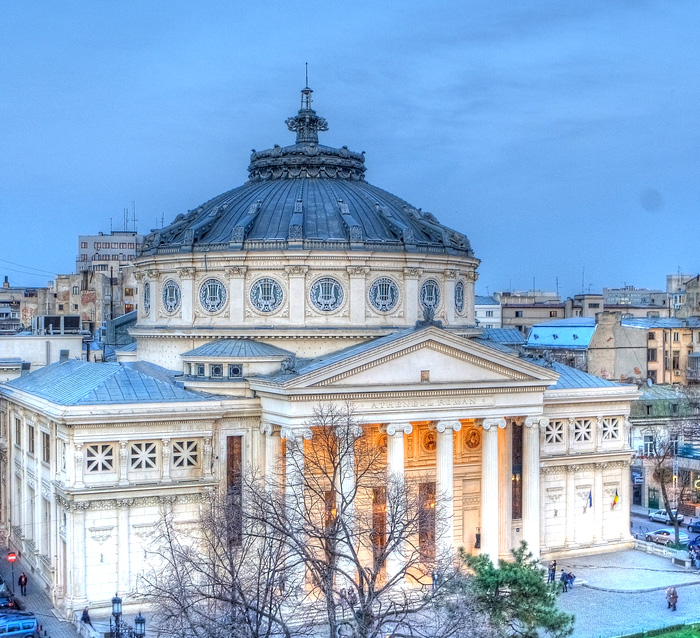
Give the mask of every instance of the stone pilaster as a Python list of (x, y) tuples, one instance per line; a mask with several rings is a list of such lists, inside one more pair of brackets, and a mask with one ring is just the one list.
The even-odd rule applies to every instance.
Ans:
[(419, 297), (418, 283), (423, 271), (422, 268), (410, 267), (404, 269), (404, 279), (405, 297), (404, 301), (405, 313), (405, 323), (412, 326), (419, 318), (419, 304), (418, 295)]
[(288, 276), (289, 288), (289, 297), (288, 302), (290, 310), (289, 312), (290, 324), (295, 325), (302, 325), (305, 321), (306, 294), (305, 287), (305, 278), (308, 271), (308, 266), (296, 265), (284, 267)]
[(248, 268), (244, 266), (234, 266), (226, 269), (225, 274), (228, 280), (230, 299), (229, 304), (230, 318), (233, 324), (244, 323), (244, 312), (247, 301), (245, 297), (245, 274)]
[(366, 278), (370, 270), (369, 267), (361, 266), (350, 266), (346, 268), (350, 278), (350, 320), (352, 324), (362, 325), (365, 321), (366, 297)]
[(523, 539), (527, 542), (529, 549), (537, 559), (540, 553), (540, 431), (545, 428), (548, 422), (547, 417), (527, 417), (524, 422), (523, 439)]

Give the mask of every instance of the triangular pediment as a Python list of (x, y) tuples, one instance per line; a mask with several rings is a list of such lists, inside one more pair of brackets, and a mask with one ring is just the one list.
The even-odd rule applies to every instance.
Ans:
[(477, 386), (539, 385), (545, 387), (555, 382), (558, 375), (553, 371), (519, 359), (516, 355), (504, 353), (435, 327), (431, 327), (377, 340), (374, 348), (370, 342), (335, 355), (329, 355), (325, 364), (323, 359), (306, 368), (301, 368), (295, 378), (286, 380), (284, 384), (287, 388), (339, 387), (382, 388), (397, 386)]

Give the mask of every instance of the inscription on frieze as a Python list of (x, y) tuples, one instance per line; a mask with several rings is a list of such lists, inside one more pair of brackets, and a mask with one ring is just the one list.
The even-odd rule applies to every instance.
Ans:
[(416, 408), (451, 407), (490, 407), (495, 405), (495, 397), (491, 396), (485, 396), (481, 397), (431, 397), (368, 401), (355, 404), (357, 410), (407, 409)]

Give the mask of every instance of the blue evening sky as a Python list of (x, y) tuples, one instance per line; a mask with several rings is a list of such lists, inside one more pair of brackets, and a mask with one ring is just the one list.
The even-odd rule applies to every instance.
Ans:
[(479, 292), (536, 286), (570, 295), (581, 291), (583, 269), (587, 290), (625, 284), (664, 288), (665, 275), (679, 270), (698, 274), (698, 213), (700, 202), (700, 37), (700, 4), (695, 0), (656, 1), (594, 0), (420, 2), (176, 1), (64, 2), (0, 0), (0, 272), (16, 284), (43, 285), (52, 273), (73, 271), (78, 234), (123, 227), (123, 210), (134, 202), (139, 231), (146, 231), (245, 181), (250, 151), (294, 142), (283, 121), (296, 112), (308, 60), (316, 110), (330, 122), (321, 142), (367, 152), (367, 180), (398, 195), (468, 235), (481, 262)]

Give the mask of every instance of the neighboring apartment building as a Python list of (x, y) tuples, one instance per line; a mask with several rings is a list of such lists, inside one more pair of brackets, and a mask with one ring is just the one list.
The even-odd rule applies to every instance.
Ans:
[(523, 334), (527, 335), (531, 327), (536, 324), (555, 319), (562, 319), (566, 317), (565, 306), (556, 292), (551, 292), (531, 290), (527, 291), (500, 292), (494, 293), (493, 297), (500, 302), (502, 311), (502, 327), (506, 328), (511, 327), (517, 328)]
[(663, 291), (644, 288), (637, 288), (633, 286), (625, 286), (621, 288), (603, 288), (604, 305), (609, 306), (653, 306), (661, 309), (668, 308), (668, 304), (669, 294)]
[(0, 334), (14, 334), (30, 326), (33, 318), (47, 312), (47, 288), (42, 288), (18, 286), (11, 286), (8, 278), (6, 275), (0, 291)]
[(664, 384), (680, 384), (685, 385), (687, 381), (687, 372), (690, 364), (689, 356), (700, 350), (700, 317), (690, 317), (686, 319), (675, 318), (659, 319), (626, 319), (626, 325), (647, 332), (647, 376), (653, 383)]
[(502, 327), (501, 303), (491, 296), (487, 296), (475, 295), (475, 315), (477, 326), (488, 329), (497, 329)]
[(684, 302), (680, 307), (676, 309), (676, 317), (686, 317), (700, 316), (700, 275), (694, 277), (690, 277), (684, 284)]
[(123, 230), (116, 230), (107, 235), (101, 232), (96, 235), (80, 235), (78, 241), (78, 255), (76, 261), (76, 273), (87, 271), (110, 272), (110, 267), (115, 275), (121, 267), (130, 265), (135, 258), (143, 237), (135, 231)]

